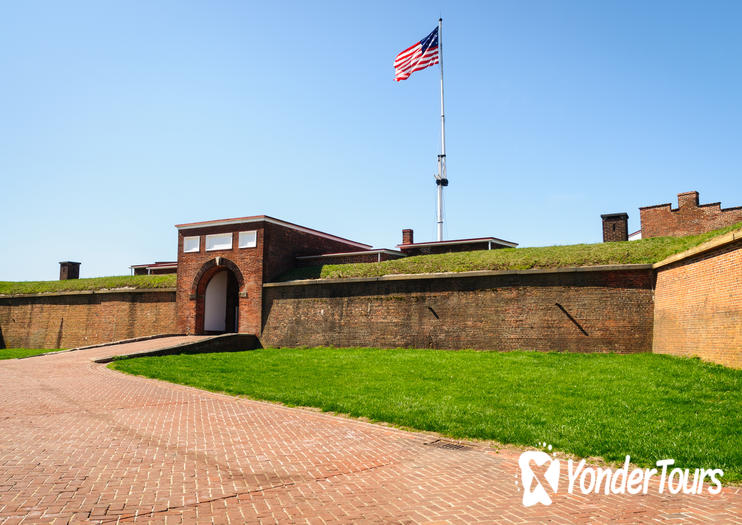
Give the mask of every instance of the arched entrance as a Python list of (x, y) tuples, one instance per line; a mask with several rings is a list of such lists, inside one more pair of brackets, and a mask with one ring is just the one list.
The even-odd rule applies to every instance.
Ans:
[(244, 278), (239, 268), (231, 260), (221, 257), (216, 257), (203, 264), (194, 278), (191, 289), (191, 300), (195, 300), (195, 321), (193, 331), (197, 334), (209, 334), (229, 332), (239, 332), (239, 305), (241, 298), (247, 298)]
[(206, 285), (204, 299), (203, 333), (214, 333), (237, 332), (238, 322), (238, 282), (236, 276), (231, 270), (223, 268), (213, 274)]

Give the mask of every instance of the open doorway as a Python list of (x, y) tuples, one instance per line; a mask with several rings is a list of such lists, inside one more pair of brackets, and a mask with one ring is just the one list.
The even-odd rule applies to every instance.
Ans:
[(232, 271), (225, 268), (213, 274), (206, 287), (204, 297), (204, 319), (203, 330), (205, 334), (238, 332), (238, 280)]

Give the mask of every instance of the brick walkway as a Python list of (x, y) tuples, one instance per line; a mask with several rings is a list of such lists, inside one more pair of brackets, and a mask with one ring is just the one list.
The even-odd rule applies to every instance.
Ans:
[(89, 522), (250, 523), (399, 522), (403, 523), (644, 522), (742, 523), (742, 488), (727, 488), (719, 495), (658, 495), (656, 489), (645, 496), (576, 496), (556, 494), (552, 506), (523, 507), (516, 483), (518, 449), (506, 448), (497, 452), (483, 448), (452, 450), (428, 444), (436, 438), (308, 411), (233, 398), (110, 371), (90, 359), (166, 346), (188, 339), (169, 338), (19, 360), (0, 361), (0, 524)]

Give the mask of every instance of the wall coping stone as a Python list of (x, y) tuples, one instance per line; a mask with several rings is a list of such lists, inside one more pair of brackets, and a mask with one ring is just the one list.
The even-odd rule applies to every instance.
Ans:
[(738, 229), (710, 240), (702, 244), (669, 257), (652, 265), (653, 269), (661, 268), (668, 265), (697, 255), (737, 241), (742, 239), (742, 229)]
[(0, 299), (21, 298), (39, 298), (59, 296), (90, 295), (115, 294), (126, 293), (174, 292), (176, 292), (176, 287), (167, 288), (125, 288), (89, 290), (62, 291), (58, 292), (45, 292), (29, 294), (0, 294)]
[(306, 279), (281, 282), (264, 283), (263, 288), (275, 287), (351, 283), (385, 281), (418, 280), (428, 279), (459, 278), (513, 275), (524, 275), (593, 272), (616, 271), (637, 271), (654, 269), (652, 264), (617, 264), (615, 265), (604, 265), (573, 267), (566, 267), (546, 269), (502, 270), (484, 270), (461, 272), (429, 273), (421, 274), (395, 274), (373, 277), (361, 277), (326, 279)]

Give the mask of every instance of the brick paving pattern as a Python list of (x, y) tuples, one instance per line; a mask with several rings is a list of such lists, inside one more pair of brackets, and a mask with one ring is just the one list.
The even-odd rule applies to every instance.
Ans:
[(20, 360), (0, 361), (0, 524), (92, 522), (229, 523), (602, 523), (607, 522), (742, 523), (742, 488), (727, 486), (720, 495), (658, 495), (656, 490), (641, 496), (592, 496), (556, 494), (552, 506), (523, 507), (516, 480), (519, 449), (509, 447), (496, 451), (481, 447), (460, 450), (430, 445), (434, 437), (314, 412), (209, 393), (187, 387), (116, 373), (90, 360), (107, 356), (145, 351), (195, 339), (182, 337), (147, 341)]

